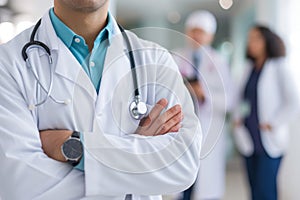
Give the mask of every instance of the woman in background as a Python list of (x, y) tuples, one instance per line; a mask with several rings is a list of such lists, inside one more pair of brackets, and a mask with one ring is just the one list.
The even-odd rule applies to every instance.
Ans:
[(234, 136), (236, 140), (237, 148), (243, 156), (245, 160), (249, 183), (251, 188), (252, 200), (277, 200), (277, 177), (281, 161), (288, 143), (288, 124), (296, 115), (299, 109), (299, 98), (296, 86), (293, 78), (285, 59), (286, 51), (282, 39), (268, 28), (260, 25), (256, 25), (249, 31), (247, 47), (247, 57), (249, 61), (244, 71), (245, 72), (238, 85), (240, 88), (238, 92), (238, 105), (234, 113), (235, 123), (235, 132)]

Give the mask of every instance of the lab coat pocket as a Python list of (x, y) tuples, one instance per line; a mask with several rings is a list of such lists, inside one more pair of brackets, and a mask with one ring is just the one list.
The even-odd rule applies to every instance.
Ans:
[(253, 142), (252, 140), (249, 132), (244, 125), (238, 126), (240, 127), (235, 128), (234, 133), (234, 137), (237, 148), (242, 155), (246, 156), (250, 156), (253, 152), (254, 151)]

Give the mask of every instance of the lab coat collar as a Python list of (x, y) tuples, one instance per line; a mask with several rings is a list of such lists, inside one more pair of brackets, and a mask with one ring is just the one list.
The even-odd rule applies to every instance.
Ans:
[[(64, 44), (57, 36), (50, 19), (49, 10), (42, 18), (42, 22), (37, 34), (36, 39), (43, 42), (50, 48), (55, 68), (55, 72), (65, 78), (77, 84), (86, 90), (89, 95), (96, 101), (97, 99), (97, 94), (95, 89), (91, 81), (82, 68), (80, 64)], [(111, 17), (114, 35), (111, 44), (108, 48), (104, 64), (103, 76), (105, 76), (105, 72), (112, 66), (115, 60), (126, 52), (127, 52), (127, 46), (122, 36), (121, 37), (121, 32), (115, 19)], [(40, 55), (41, 57), (45, 52), (41, 50)], [(101, 85), (100, 90), (99, 94), (101, 94)], [(127, 64), (129, 61), (127, 58)], [(120, 66), (121, 68), (126, 66)]]
[(104, 68), (103, 72), (104, 72), (109, 68), (114, 60), (125, 52), (127, 51), (127, 47), (123, 38), (121, 34), (122, 34), (119, 28), (118, 24), (115, 19), (115, 18), (111, 16), (112, 24), (113, 28), (113, 32), (114, 34), (111, 40), (110, 46), (108, 47), (106, 56), (104, 64)]
[(52, 25), (50, 18), (50, 8), (49, 11), (45, 13), (43, 17), (42, 18), (41, 24), (38, 30), (37, 37), (38, 37), (40, 41), (44, 42), (50, 49), (51, 51), (60, 49), (59, 48), (59, 44), (60, 40), (59, 37), (57, 37), (56, 33)]

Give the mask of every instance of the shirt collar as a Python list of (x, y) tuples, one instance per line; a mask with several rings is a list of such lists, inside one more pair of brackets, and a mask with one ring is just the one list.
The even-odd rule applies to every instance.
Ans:
[(95, 44), (98, 43), (102, 42), (102, 41), (107, 39), (110, 45), (111, 41), (111, 40), (114, 34), (114, 29), (112, 17), (110, 13), (108, 13), (107, 21), (107, 25), (105, 26), (103, 30), (102, 29), (98, 35), (95, 40)]
[[(50, 9), (50, 18), (53, 25), (55, 31), (57, 35), (64, 43), (68, 48), (70, 48), (74, 39), (74, 37), (78, 37), (83, 38), (74, 32), (58, 18), (54, 12), (54, 8)], [(112, 17), (110, 13), (108, 13), (107, 21), (107, 25), (102, 29), (96, 38), (94, 44), (94, 46), (99, 46), (96, 44), (98, 44), (104, 40), (108, 39), (109, 45), (111, 42), (111, 40), (114, 34), (114, 29)]]

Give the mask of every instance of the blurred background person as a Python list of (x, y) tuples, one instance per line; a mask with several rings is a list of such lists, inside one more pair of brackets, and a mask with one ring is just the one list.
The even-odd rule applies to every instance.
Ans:
[(251, 195), (253, 200), (277, 200), (277, 177), (281, 161), (288, 144), (288, 136), (289, 132), (288, 127), (289, 122), (294, 118), (299, 110), (299, 97), (293, 77), (289, 70), (285, 59), (286, 53), (285, 46), (281, 38), (267, 27), (259, 25), (257, 25), (250, 29), (248, 36), (247, 49), (247, 57), (249, 61), (244, 69), (244, 74), (238, 84), (240, 86), (238, 100), (238, 106), (234, 114), (235, 122), (235, 137), (237, 146), (245, 161), (249, 184), (251, 189)]
[(191, 93), (195, 100), (196, 112), (201, 122), (204, 137), (203, 150), (201, 154), (203, 158), (197, 180), (193, 186), (183, 192), (182, 200), (222, 199), (224, 194), (225, 178), (226, 152), (225, 148), (224, 125), (226, 113), (231, 107), (231, 90), (232, 86), (229, 66), (223, 57), (215, 50), (211, 47), (217, 27), (217, 23), (213, 14), (205, 10), (198, 10), (189, 15), (185, 24), (185, 30), (188, 37), (188, 41), (186, 47), (177, 51), (174, 56), (177, 63)]

